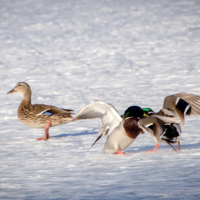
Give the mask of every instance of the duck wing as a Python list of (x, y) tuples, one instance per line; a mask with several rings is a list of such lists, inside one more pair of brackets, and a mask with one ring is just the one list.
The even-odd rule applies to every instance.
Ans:
[[(170, 123), (180, 123), (180, 118), (177, 114), (176, 109), (177, 109), (176, 107), (176, 103), (177, 97), (176, 97), (173, 95), (165, 97), (162, 109), (158, 112), (152, 115), (158, 118), (163, 121), (163, 122), (167, 124)], [(186, 103), (188, 106), (187, 102)]]
[(53, 106), (41, 104), (36, 104), (32, 106), (32, 113), (37, 116), (44, 115), (49, 115), (64, 114), (69, 114), (70, 117), (71, 115), (73, 111), (73, 110), (64, 109)]
[(183, 93), (178, 93), (173, 96), (177, 97), (177, 100), (179, 100), (179, 98), (180, 98), (187, 102), (191, 107), (190, 111), (189, 109), (188, 112), (184, 113), (187, 115), (200, 115), (200, 96), (198, 95)]
[(107, 134), (110, 134), (116, 126), (118, 126), (122, 119), (115, 108), (111, 105), (101, 101), (94, 101), (81, 109), (78, 114), (74, 117), (74, 121), (83, 119), (87, 119), (100, 118), (99, 133), (98, 131), (99, 136), (93, 145), (103, 136)]
[[(180, 123), (182, 129), (184, 125), (184, 115), (200, 115), (200, 96), (198, 95), (183, 93), (178, 93), (170, 96), (167, 96), (164, 101), (163, 107), (155, 116), (167, 124), (168, 123)], [(177, 112), (177, 108), (180, 111), (182, 112)]]

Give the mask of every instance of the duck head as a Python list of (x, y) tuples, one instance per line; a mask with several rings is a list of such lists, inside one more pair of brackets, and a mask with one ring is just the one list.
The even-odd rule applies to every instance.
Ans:
[(126, 110), (125, 111), (123, 117), (124, 115), (124, 119), (130, 118), (131, 117), (142, 118), (146, 117), (144, 115), (145, 113), (142, 108), (141, 108), (138, 106), (131, 106)]
[(144, 111), (138, 106), (132, 106), (125, 110), (123, 117), (124, 119), (124, 123), (123, 125), (126, 133), (128, 137), (134, 139), (141, 133), (143, 133), (143, 131), (138, 125), (138, 121), (142, 118), (144, 118)]
[(18, 92), (22, 94), (23, 94), (30, 90), (30, 86), (26, 83), (24, 82), (20, 82), (16, 84), (15, 88), (7, 93), (8, 94), (9, 94), (13, 93)]
[(24, 99), (30, 99), (31, 95), (31, 91), (30, 87), (27, 83), (23, 82), (20, 82), (16, 84), (15, 88), (7, 93), (8, 94), (16, 93), (17, 92), (21, 93)]

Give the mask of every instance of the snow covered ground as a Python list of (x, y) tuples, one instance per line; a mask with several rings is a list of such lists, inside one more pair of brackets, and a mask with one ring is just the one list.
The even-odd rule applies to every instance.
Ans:
[(18, 120), (16, 112), (21, 99), (21, 94), (5, 95), (14, 87), (17, 82), (25, 81), (32, 87), (32, 103), (49, 104), (64, 108), (73, 109), (76, 113), (84, 106), (94, 100), (100, 100), (114, 105), (121, 115), (128, 106), (137, 105), (144, 107), (150, 107), (157, 112), (162, 106), (164, 97), (171, 94), (182, 92), (200, 94), (200, 2), (196, 0), (139, 0), (25, 0), (0, 0), (0, 119), (0, 199), (31, 200), (60, 199), (121, 199), (176, 199), (187, 200), (200, 199), (200, 117), (187, 117), (185, 128), (182, 135), (182, 151), (175, 153), (163, 143), (155, 154), (146, 154), (142, 152), (154, 148), (154, 142), (148, 133), (139, 136), (136, 140), (125, 152), (134, 154), (128, 157), (107, 155), (101, 152), (107, 137), (102, 138), (94, 147), (89, 148), (97, 136), (99, 119), (81, 121), (56, 127), (50, 129), (50, 140), (45, 142), (35, 140), (43, 135), (43, 130), (26, 127)]

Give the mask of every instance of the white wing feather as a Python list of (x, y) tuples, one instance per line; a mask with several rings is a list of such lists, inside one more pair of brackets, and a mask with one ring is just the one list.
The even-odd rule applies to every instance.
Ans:
[(86, 106), (80, 110), (78, 114), (74, 117), (74, 121), (84, 119), (88, 119), (99, 118), (101, 119), (99, 129), (99, 133), (97, 134), (104, 136), (102, 135), (110, 134), (116, 126), (118, 126), (122, 119), (114, 107), (111, 105), (101, 101), (94, 101)]

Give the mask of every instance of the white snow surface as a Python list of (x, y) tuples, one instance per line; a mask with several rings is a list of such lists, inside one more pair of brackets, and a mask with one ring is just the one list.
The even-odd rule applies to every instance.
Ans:
[(98, 135), (99, 119), (85, 120), (50, 128), (50, 134), (51, 138), (47, 141), (35, 141), (44, 134), (44, 130), (31, 128), (24, 125), (17, 119), (17, 109), (22, 98), (19, 93), (6, 95), (18, 82), (25, 81), (32, 87), (32, 102), (57, 106), (62, 108), (71, 109), (76, 113), (84, 106), (94, 100), (99, 100), (112, 104), (121, 115), (129, 106), (136, 105), (143, 107), (150, 107), (156, 112), (162, 107), (165, 96), (181, 92), (193, 93), (200, 95), (200, 1), (195, 0), (62, 0), (0, 0), (0, 113), (0, 199), (31, 200), (57, 199), (61, 200), (68, 199), (86, 200), (101, 199), (132, 199), (136, 200), (145, 199), (177, 199), (186, 200), (200, 199), (200, 116), (187, 117), (181, 143), (182, 150), (178, 152), (171, 151), (170, 147), (162, 142), (156, 153), (147, 154), (142, 151), (154, 149), (155, 143), (148, 133), (139, 135), (132, 145), (126, 149), (125, 153), (134, 152), (131, 156), (108, 155), (102, 152), (106, 137), (97, 142), (93, 148), (90, 147)]

